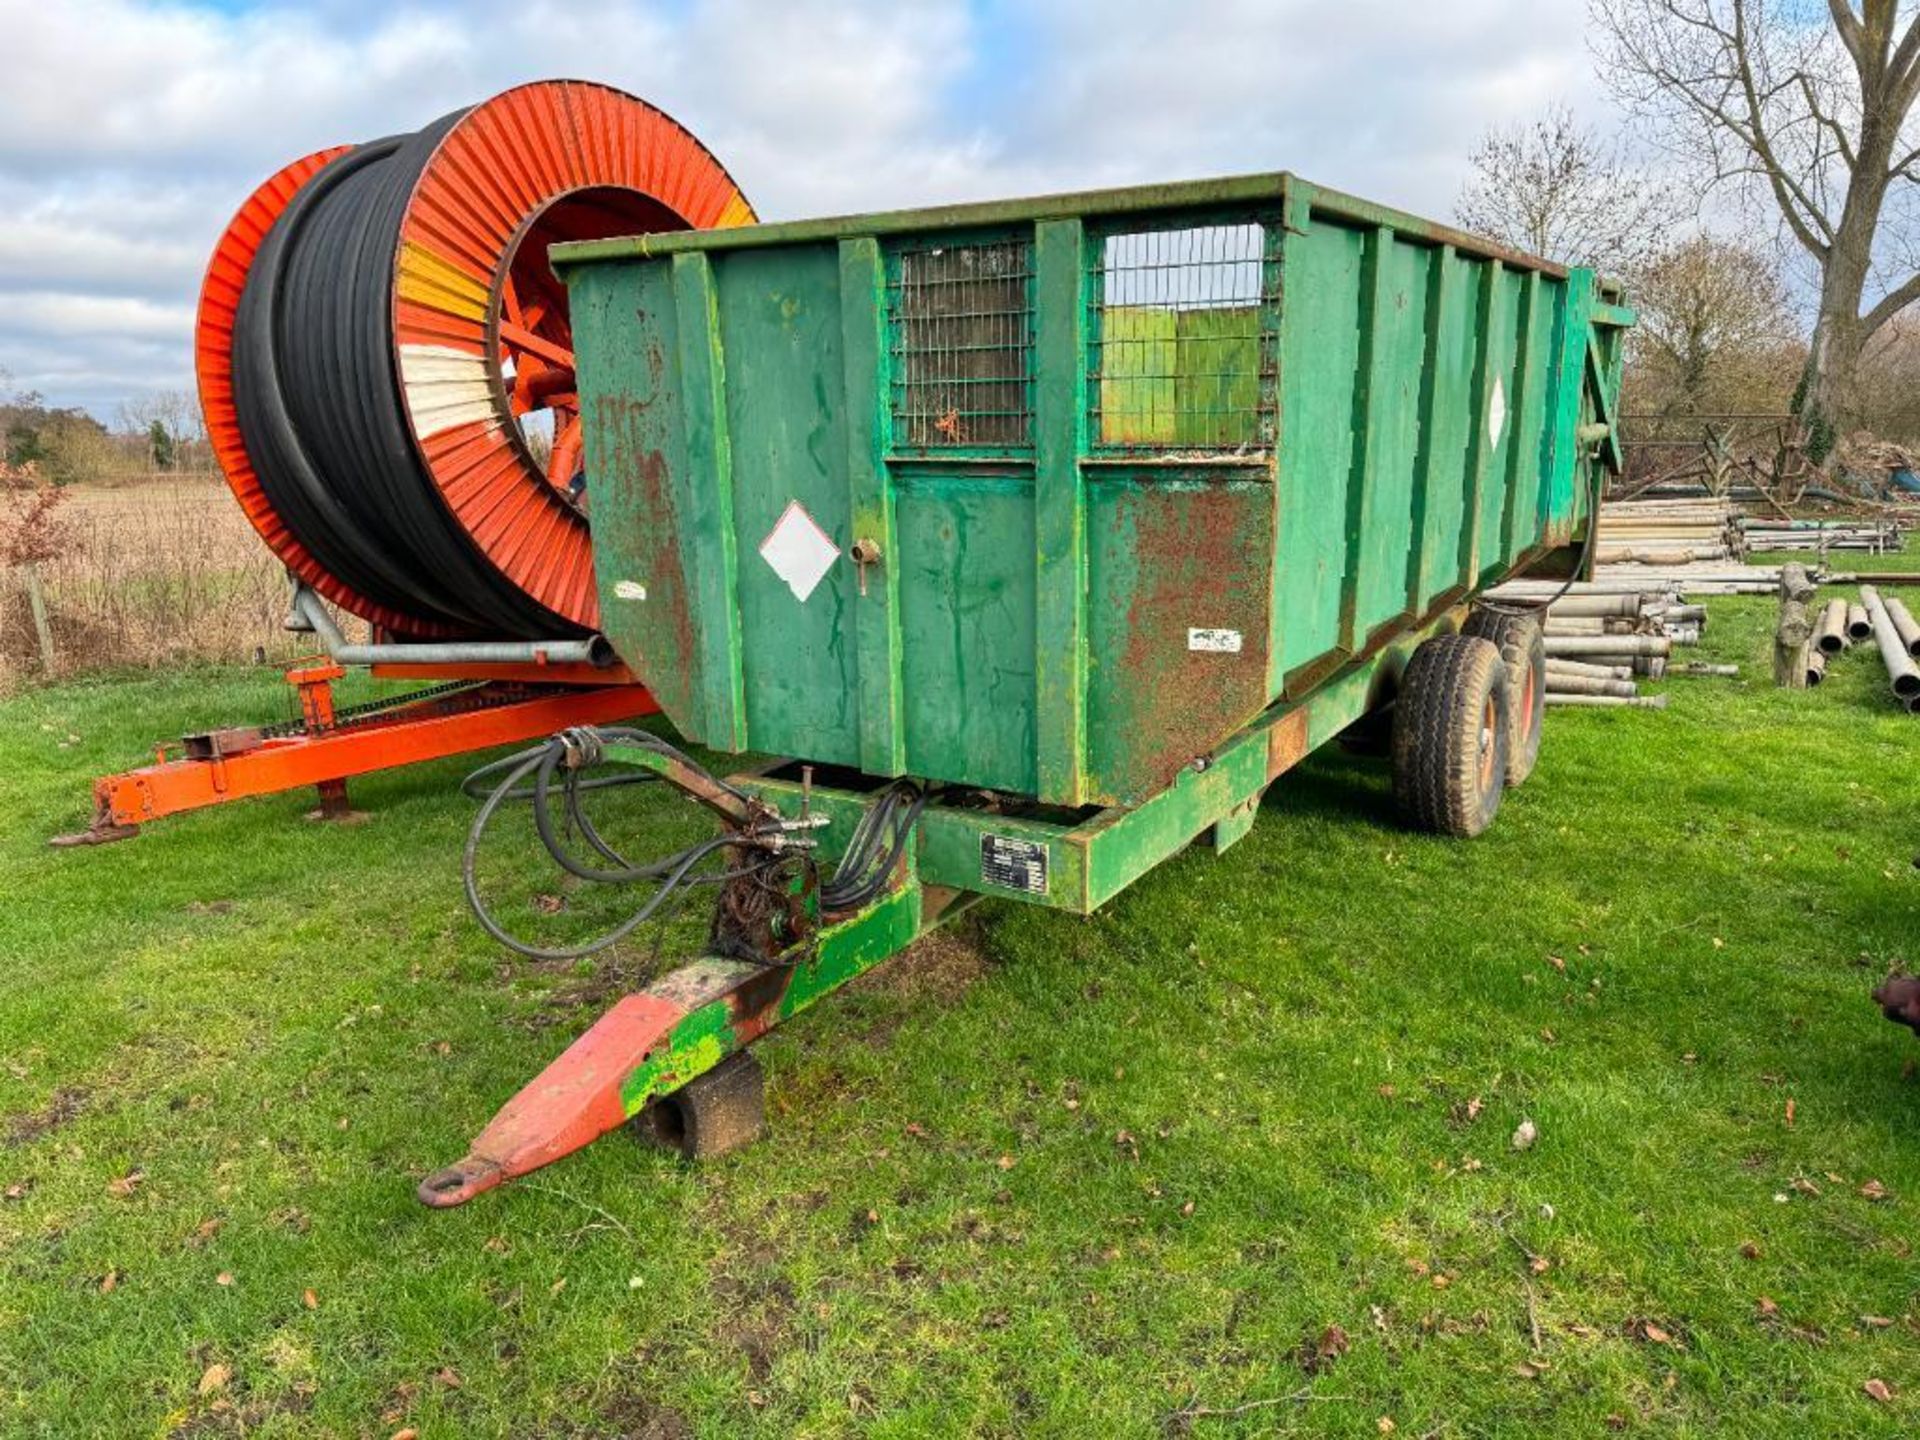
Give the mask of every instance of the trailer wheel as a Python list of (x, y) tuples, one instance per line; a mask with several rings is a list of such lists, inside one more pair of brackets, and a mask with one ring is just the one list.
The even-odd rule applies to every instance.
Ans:
[(1508, 714), (1508, 687), (1499, 650), (1487, 639), (1463, 634), (1434, 637), (1419, 645), (1405, 669), (1394, 710), (1393, 765), (1395, 794), (1404, 819), (1415, 828), (1462, 837), (1477, 836), (1492, 823), (1504, 792), (1511, 727)]
[(685, 1159), (697, 1161), (712, 1159), (749, 1144), (764, 1132), (764, 1073), (751, 1051), (739, 1051), (674, 1092), (650, 1103), (630, 1122), (637, 1135), (646, 1142), (679, 1152)]
[(1481, 637), (1495, 645), (1506, 668), (1509, 692), (1510, 733), (1506, 775), (1508, 786), (1522, 785), (1535, 768), (1543, 736), (1546, 687), (1544, 631), (1537, 617), (1487, 609), (1475, 609), (1461, 633)]

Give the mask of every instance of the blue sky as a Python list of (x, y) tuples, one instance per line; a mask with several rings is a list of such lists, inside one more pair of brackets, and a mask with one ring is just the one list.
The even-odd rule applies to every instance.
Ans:
[(520, 0), (451, 4), (325, 0), (299, 7), (228, 0), (0, 0), (0, 330), (0, 365), (14, 385), (109, 416), (122, 400), (190, 385), (192, 308), (208, 250), (233, 209), (258, 180), (301, 152), (408, 128), (525, 79), (569, 73), (625, 87), (668, 110), (708, 142), (768, 219), (1282, 167), (1438, 218), (1450, 212), (1472, 145), (1489, 124), (1523, 120), (1562, 100), (1597, 118), (1605, 113), (1584, 39), (1584, 0), (911, 0)]

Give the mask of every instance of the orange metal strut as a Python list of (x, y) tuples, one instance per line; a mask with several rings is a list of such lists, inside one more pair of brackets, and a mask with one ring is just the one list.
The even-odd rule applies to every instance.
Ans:
[(603, 725), (657, 713), (660, 708), (648, 690), (638, 684), (601, 684), (590, 688), (528, 689), (519, 674), (495, 678), (406, 666), (417, 678), (490, 680), (481, 691), (431, 697), (337, 726), (331, 684), (345, 672), (331, 662), (290, 669), (287, 677), (297, 690), (305, 730), (291, 735), (269, 735), (258, 727), (230, 728), (187, 738), (182, 756), (168, 759), (164, 747), (157, 763), (94, 782), (95, 816), (88, 831), (54, 839), (56, 845), (92, 844), (132, 837), (140, 825), (174, 814), (240, 799), (314, 786), (320, 789), (323, 815), (345, 813), (345, 781), (350, 777), (547, 736), (574, 725)]

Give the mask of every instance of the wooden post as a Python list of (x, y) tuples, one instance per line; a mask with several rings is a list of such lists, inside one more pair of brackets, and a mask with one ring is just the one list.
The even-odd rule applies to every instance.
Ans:
[(1816, 590), (1803, 565), (1790, 563), (1782, 567), (1780, 586), (1781, 607), (1775, 636), (1774, 659), (1774, 677), (1776, 685), (1783, 688), (1808, 689), (1808, 647), (1814, 628), (1808, 605)]
[(56, 657), (41, 578), (36, 564), (29, 562), (23, 566), (32, 617), (38, 641), (43, 671), (50, 676), (55, 670)]

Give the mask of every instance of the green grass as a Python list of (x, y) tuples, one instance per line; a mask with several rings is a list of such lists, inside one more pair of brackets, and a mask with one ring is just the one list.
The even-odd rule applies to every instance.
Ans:
[[(1164, 866), (1090, 921), (998, 904), (767, 1039), (771, 1138), (699, 1170), (616, 1137), (454, 1213), (421, 1209), (411, 1192), (592, 1017), (599, 976), (511, 962), (464, 915), (455, 863), (469, 812), (454, 763), (359, 782), (365, 825), (310, 826), (295, 795), (167, 822), (128, 845), (54, 854), (43, 837), (83, 821), (88, 777), (135, 760), (153, 737), (282, 709), (273, 676), (224, 670), (69, 686), (0, 703), (0, 1192), (0, 1342), (0, 1433), (513, 1436), (1336, 1434), (1464, 1435), (1911, 1435), (1920, 1424), (1920, 1082), (1904, 1073), (1920, 1042), (1878, 1018), (1866, 992), (1891, 966), (1920, 963), (1920, 722), (1893, 709), (1870, 650), (1855, 651), (1811, 694), (1766, 689), (1767, 602), (1717, 601), (1703, 657), (1741, 661), (1740, 681), (1676, 681), (1667, 713), (1554, 713), (1540, 769), (1481, 841), (1449, 844), (1397, 830), (1383, 771), (1331, 750), (1276, 787), (1253, 834), (1223, 857), (1198, 849)], [(666, 796), (640, 794), (627, 818), (640, 851), (688, 824)], [(1302, 1356), (1333, 1325), (1349, 1347), (1308, 1375)], [(1516, 1153), (1508, 1137), (1530, 1117), (1539, 1143)]]

